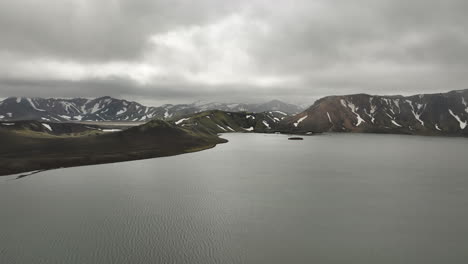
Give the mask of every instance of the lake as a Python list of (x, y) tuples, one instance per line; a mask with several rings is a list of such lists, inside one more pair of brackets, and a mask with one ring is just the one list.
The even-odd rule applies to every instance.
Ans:
[(290, 141), (283, 135), (249, 134), (224, 134), (230, 142), (202, 152), (162, 158), (46, 171), (16, 180), (13, 176), (0, 177), (0, 263), (275, 263), (390, 263), (468, 263), (468, 139), (459, 138), (356, 134), (329, 134), (305, 137), (303, 141)]

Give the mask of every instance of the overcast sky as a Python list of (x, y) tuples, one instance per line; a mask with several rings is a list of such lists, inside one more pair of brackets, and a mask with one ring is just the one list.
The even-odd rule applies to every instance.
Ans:
[(0, 97), (17, 96), (66, 97), (95, 97), (107, 95), (140, 101), (155, 105), (163, 103), (183, 103), (198, 100), (234, 102), (234, 101), (259, 102), (275, 98), (296, 103), (305, 103), (326, 95), (357, 93), (386, 94), (406, 94), (439, 92), (468, 88), (468, 1), (464, 0), (297, 0), (280, 1), (268, 0), (24, 0), (0, 1)]

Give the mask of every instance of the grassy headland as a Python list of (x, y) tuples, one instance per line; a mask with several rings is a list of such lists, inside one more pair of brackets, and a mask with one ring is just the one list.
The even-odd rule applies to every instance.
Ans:
[(54, 135), (43, 131), (36, 131), (29, 129), (10, 129), (0, 128), (0, 175), (6, 175), (35, 170), (39, 170), (86, 165), (116, 162), (175, 155), (208, 149), (213, 147), (217, 144), (227, 142), (214, 134), (193, 130), (189, 128), (182, 128), (160, 120), (155, 120), (146, 124), (118, 132), (108, 133), (99, 133), (92, 129), (79, 131), (79, 133)]

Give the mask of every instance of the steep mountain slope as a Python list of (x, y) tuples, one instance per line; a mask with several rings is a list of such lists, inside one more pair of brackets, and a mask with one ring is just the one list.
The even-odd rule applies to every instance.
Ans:
[(253, 132), (264, 133), (275, 132), (278, 123), (287, 116), (286, 114), (278, 111), (274, 111), (261, 113), (235, 112), (228, 112), (216, 110), (212, 110), (168, 120), (181, 127), (186, 127), (198, 131), (211, 134), (235, 132)]
[(394, 133), (436, 135), (468, 135), (468, 89), (440, 94), (424, 94), (405, 97), (401, 96), (375, 96), (364, 94), (359, 94), (343, 96), (332, 96), (323, 98), (315, 102), (310, 108), (295, 116), (287, 118), (279, 124), (279, 129), (284, 132), (304, 133), (309, 132), (360, 132), (383, 133)]
[(204, 103), (198, 102), (193, 104), (165, 105), (158, 107), (147, 107), (135, 102), (107, 97), (102, 97), (94, 99), (85, 99), (81, 98), (71, 99), (59, 99), (51, 98), (47, 99), (39, 98), (10, 97), (0, 102), (0, 120), (10, 121), (15, 120), (38, 120), (59, 122), (68, 121), (146, 121), (154, 119), (159, 119), (163, 120), (175, 117), (187, 115), (209, 110), (219, 110), (235, 112), (240, 111), (258, 112), (271, 111), (281, 111), (285, 113), (292, 114), (298, 113), (302, 110), (300, 107), (282, 102), (277, 100), (262, 104), (236, 104), (214, 103)]
[(227, 141), (211, 134), (179, 127), (161, 120), (154, 120), (144, 125), (130, 128), (120, 132), (97, 134), (90, 134), (75, 137), (57, 136), (29, 130), (29, 133), (20, 133), (0, 127), (0, 175), (5, 175), (27, 171), (84, 165), (105, 163), (165, 156), (180, 154), (211, 148), (217, 144)]

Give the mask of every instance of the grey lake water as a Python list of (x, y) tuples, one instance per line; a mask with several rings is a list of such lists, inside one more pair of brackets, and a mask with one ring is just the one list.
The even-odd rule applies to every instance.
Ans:
[(228, 263), (425, 263), (468, 263), (468, 138), (427, 137), (392, 135), (332, 134), (307, 137), (302, 141), (290, 141), (283, 135), (245, 134), (224, 134), (230, 142), (202, 152), (162, 158), (46, 171), (16, 180), (13, 176), (0, 177), (0, 263)]

